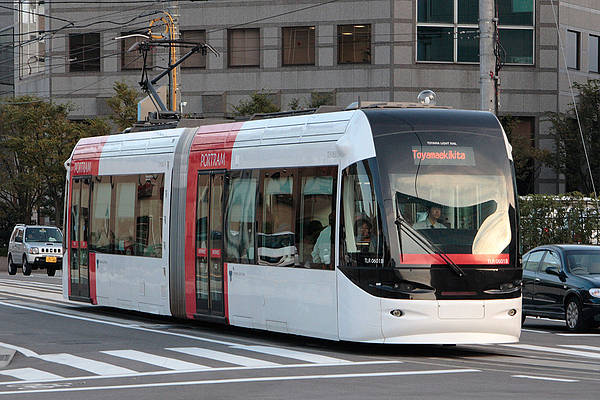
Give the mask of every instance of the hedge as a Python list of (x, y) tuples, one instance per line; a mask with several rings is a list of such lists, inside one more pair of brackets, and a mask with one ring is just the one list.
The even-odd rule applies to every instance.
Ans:
[(521, 236), (523, 253), (537, 246), (545, 244), (566, 244), (571, 243), (598, 244), (600, 239), (599, 206), (600, 201), (589, 197), (585, 197), (580, 193), (575, 192), (563, 195), (537, 195), (523, 196), (519, 198)]

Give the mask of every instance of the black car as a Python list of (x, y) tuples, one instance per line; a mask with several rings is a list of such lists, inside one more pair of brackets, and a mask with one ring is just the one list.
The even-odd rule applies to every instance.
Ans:
[(600, 246), (582, 245), (546, 245), (534, 248), (523, 256), (523, 316), (536, 316), (557, 319), (565, 319), (568, 330), (575, 331), (580, 331), (593, 327), (600, 326)]

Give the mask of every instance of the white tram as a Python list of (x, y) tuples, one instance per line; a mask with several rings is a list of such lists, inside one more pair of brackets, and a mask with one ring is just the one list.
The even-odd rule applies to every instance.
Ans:
[(63, 260), (63, 287), (65, 299), (183, 318), (217, 321), (231, 325), (338, 340), (381, 343), (498, 343), (518, 341), (521, 323), (521, 303), (517, 203), (510, 146), (497, 119), (490, 113), (429, 108), (376, 108), (258, 120), (244, 122), (81, 139), (67, 163), (66, 254)]

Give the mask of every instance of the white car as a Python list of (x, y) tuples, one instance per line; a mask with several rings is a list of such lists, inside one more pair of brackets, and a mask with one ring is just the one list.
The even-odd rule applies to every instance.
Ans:
[(20, 266), (24, 275), (29, 276), (34, 269), (45, 268), (48, 276), (54, 276), (57, 269), (62, 269), (63, 245), (63, 236), (61, 232), (58, 228), (50, 226), (28, 225), (19, 224), (15, 226), (11, 235), (8, 248), (8, 274), (15, 275), (17, 271), (17, 267)]

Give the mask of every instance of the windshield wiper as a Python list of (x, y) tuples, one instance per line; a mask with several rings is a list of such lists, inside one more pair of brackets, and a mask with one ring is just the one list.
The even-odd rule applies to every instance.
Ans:
[[(442, 252), (440, 248), (426, 239), (416, 232), (416, 231), (411, 225), (406, 222), (402, 216), (396, 217), (395, 223), (398, 227), (400, 231), (404, 231), (407, 235), (423, 249), (427, 251), (431, 252), (439, 256), (459, 277), (463, 277), (465, 274), (463, 270), (449, 258), (446, 254)], [(402, 237), (400, 237), (400, 245), (402, 248)]]

